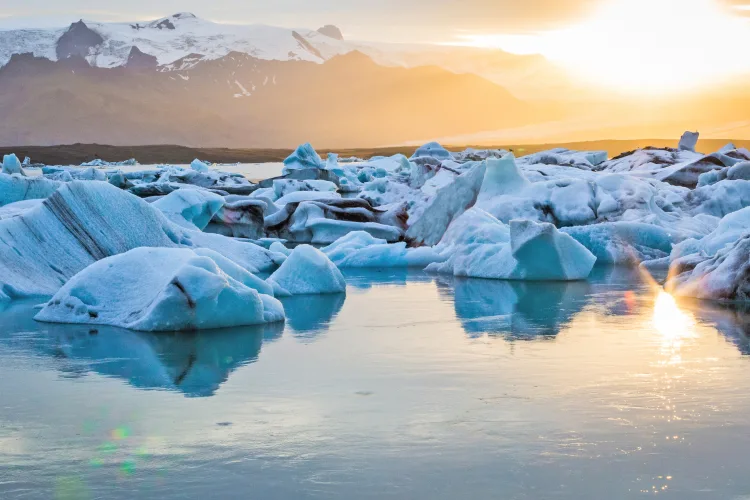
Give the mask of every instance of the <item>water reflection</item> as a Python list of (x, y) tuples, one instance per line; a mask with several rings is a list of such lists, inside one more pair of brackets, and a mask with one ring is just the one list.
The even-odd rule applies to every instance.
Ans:
[(690, 311), (697, 320), (714, 328), (730, 343), (737, 347), (741, 354), (745, 356), (750, 356), (750, 310), (745, 307), (735, 305), (729, 306), (709, 302), (685, 299), (680, 301), (681, 307)]
[(288, 324), (292, 330), (292, 335), (300, 341), (313, 341), (319, 335), (327, 330), (342, 308), (346, 299), (346, 294), (340, 293), (338, 294), (312, 295), (305, 295), (282, 298)]
[(511, 282), (492, 280), (446, 277), (437, 277), (437, 286), (442, 296), (452, 298), (457, 316), (468, 336), (474, 338), (487, 334), (494, 336), (498, 335), (510, 340), (524, 340), (555, 337), (587, 303), (590, 292), (590, 285), (586, 282)]
[(33, 321), (34, 310), (26, 304), (5, 312), (0, 342), (9, 348), (52, 358), (56, 368), (69, 378), (83, 377), (90, 372), (122, 379), (132, 386), (143, 389), (164, 389), (180, 392), (189, 397), (205, 397), (213, 395), (235, 369), (257, 360), (263, 343), (278, 339), (283, 333), (284, 323), (210, 331), (158, 334), (129, 331), (111, 327), (76, 325), (41, 324)]
[(343, 273), (347, 281), (347, 285), (359, 290), (368, 290), (375, 286), (405, 286), (409, 283), (427, 283), (433, 281), (433, 275), (429, 274), (417, 269), (411, 268), (398, 268), (370, 269), (367, 268), (363, 269), (344, 269)]

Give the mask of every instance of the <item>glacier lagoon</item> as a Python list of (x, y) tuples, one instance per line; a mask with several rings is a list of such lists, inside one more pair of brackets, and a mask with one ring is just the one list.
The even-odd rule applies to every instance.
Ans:
[(284, 297), (287, 323), (194, 333), (150, 334), (92, 325), (43, 324), (34, 321), (36, 300), (6, 303), (0, 315), (0, 498), (530, 498), (640, 498), (647, 495), (671, 498), (742, 498), (750, 489), (744, 463), (750, 448), (750, 398), (744, 385), (750, 365), (749, 316), (742, 311), (658, 295), (640, 270), (598, 266), (586, 282), (553, 283), (511, 282), (439, 276), (401, 269), (344, 270), (348, 294)]

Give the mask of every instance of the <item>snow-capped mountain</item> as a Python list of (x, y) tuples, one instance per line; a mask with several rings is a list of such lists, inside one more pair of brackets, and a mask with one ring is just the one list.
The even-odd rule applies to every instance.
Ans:
[(334, 56), (355, 50), (356, 46), (336, 38), (337, 28), (331, 26), (321, 30), (334, 36), (307, 29), (294, 30), (263, 25), (235, 25), (219, 24), (201, 19), (190, 13), (180, 13), (150, 22), (116, 23), (105, 23), (83, 20), (63, 29), (15, 30), (0, 31), (0, 65), (5, 65), (13, 54), (32, 53), (36, 56), (56, 60), (73, 55), (81, 55), (93, 66), (107, 68), (125, 66), (134, 47), (144, 53), (155, 57), (159, 65), (165, 65), (195, 54), (200, 55), (202, 59), (216, 59), (233, 52), (245, 53), (257, 58), (267, 60), (300, 60), (320, 63)]
[[(201, 61), (219, 59), (231, 53), (242, 53), (261, 60), (325, 62), (335, 56), (357, 51), (364, 53), (380, 65), (398, 67), (438, 66), (452, 72), (477, 74), (506, 88), (517, 97), (526, 99), (559, 92), (563, 86), (567, 95), (570, 91), (566, 77), (541, 56), (519, 56), (498, 50), (424, 44), (393, 44), (345, 40), (338, 26), (326, 25), (317, 30), (284, 28), (265, 25), (234, 25), (210, 22), (189, 13), (178, 13), (167, 17), (148, 22), (110, 23), (83, 20), (66, 27), (43, 29), (0, 29), (0, 66), (7, 64), (13, 54), (31, 53), (54, 61), (73, 55), (81, 55), (94, 67), (111, 68), (129, 64), (159, 66), (162, 71), (184, 70)], [(133, 53), (140, 61), (130, 61)]]

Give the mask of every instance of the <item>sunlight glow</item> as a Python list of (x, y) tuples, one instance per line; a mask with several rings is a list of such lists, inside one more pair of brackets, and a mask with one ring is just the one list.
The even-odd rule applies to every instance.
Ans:
[(744, 56), (745, 47), (750, 46), (750, 26), (746, 18), (741, 17), (715, 0), (602, 0), (602, 5), (585, 20), (561, 30), (525, 36), (481, 35), (463, 37), (467, 45), (486, 47), (498, 47), (517, 54), (539, 53), (568, 69), (573, 76), (615, 90), (641, 94), (656, 94), (690, 89), (707, 85), (750, 70), (750, 59)]
[(674, 296), (662, 291), (658, 295), (655, 302), (653, 316), (653, 325), (659, 333), (666, 341), (673, 342), (686, 338), (694, 336), (695, 321), (691, 316), (680, 310)]

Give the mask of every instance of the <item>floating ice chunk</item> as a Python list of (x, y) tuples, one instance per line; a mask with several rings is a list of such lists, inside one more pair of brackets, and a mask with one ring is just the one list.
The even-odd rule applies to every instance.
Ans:
[(190, 166), (192, 170), (203, 173), (207, 172), (211, 171), (210, 170), (209, 166), (205, 163), (197, 159), (195, 159), (191, 162)]
[(34, 319), (45, 322), (99, 324), (144, 331), (177, 331), (231, 327), (280, 321), (284, 319), (283, 305), (271, 296), (260, 294), (242, 281), (248, 281), (270, 292), (270, 285), (260, 285), (247, 276), (247, 272), (211, 251), (200, 255), (190, 249), (168, 248), (137, 248), (128, 252), (97, 261), (74, 276), (61, 288)]
[(694, 253), (699, 253), (708, 257), (712, 257), (720, 250), (728, 245), (732, 245), (742, 237), (750, 232), (750, 206), (727, 215), (720, 220), (715, 230), (701, 239), (688, 239), (674, 246), (671, 256), (672, 261)]
[(712, 258), (699, 254), (692, 254), (678, 259), (672, 262), (669, 275), (673, 277), (666, 283), (666, 290), (673, 294), (711, 300), (731, 302), (750, 302), (750, 274), (748, 266), (750, 259), (750, 234), (745, 234), (733, 244), (726, 246), (717, 252)]
[(225, 204), (224, 198), (209, 191), (198, 189), (182, 189), (173, 192), (155, 202), (151, 205), (160, 210), (172, 221), (186, 228), (201, 230), (205, 229), (213, 217)]
[(139, 163), (133, 158), (127, 160), (111, 162), (107, 161), (98, 158), (91, 161), (82, 163), (81, 166), (84, 167), (96, 167), (119, 166), (135, 166)]
[(376, 238), (364, 231), (353, 231), (321, 250), (340, 268), (404, 267), (416, 267), (423, 268), (432, 263), (442, 261), (446, 258), (438, 254), (435, 249), (427, 247), (412, 249), (407, 249), (404, 242), (388, 244), (386, 240)]
[(284, 176), (295, 170), (312, 169), (324, 169), (325, 165), (320, 157), (309, 142), (299, 146), (289, 157), (284, 160), (284, 166), (282, 172)]
[(521, 171), (516, 164), (514, 153), (508, 153), (500, 159), (490, 159), (486, 160), (486, 171), (478, 198), (477, 202), (482, 204), (491, 202), (492, 199), (498, 196), (508, 194), (518, 194), (531, 184)]
[(342, 293), (346, 291), (346, 283), (343, 276), (337, 267), (324, 253), (309, 245), (300, 245), (294, 249), (281, 266), (267, 280), (277, 291), (286, 295), (300, 295)]
[(201, 247), (213, 249), (251, 272), (268, 271), (284, 257), (253, 244), (215, 235), (185, 229), (171, 222), (157, 209), (140, 199), (107, 183), (75, 181), (62, 186), (40, 205), (12, 218), (0, 221), (0, 288), (7, 297), (16, 298), (54, 294), (68, 279), (95, 261), (139, 247)]
[(511, 221), (510, 229), (491, 215), (477, 208), (473, 208), (453, 222), (437, 249), (441, 255), (448, 258), (445, 262), (428, 266), (427, 270), (432, 272), (449, 273), (460, 276), (510, 280), (554, 280), (565, 281), (586, 279), (596, 261), (595, 256), (570, 236), (560, 232), (551, 224), (538, 224), (532, 221)]
[(511, 250), (516, 263), (509, 275), (512, 279), (535, 280), (552, 280), (569, 281), (587, 278), (596, 262), (596, 257), (568, 234), (561, 233), (551, 224), (539, 224), (529, 220), (521, 221), (515, 220), (510, 223), (511, 237)]
[(699, 132), (695, 132), (685, 131), (680, 140), (678, 145), (678, 149), (688, 151), (695, 151), (699, 137)]
[(446, 160), (453, 159), (452, 154), (441, 145), (436, 142), (430, 142), (418, 148), (414, 154), (411, 159), (422, 157), (430, 157), (441, 160)]
[(325, 167), (327, 171), (328, 170), (334, 171), (338, 169), (338, 154), (334, 153), (328, 153)]
[(562, 232), (569, 234), (596, 256), (598, 262), (604, 264), (618, 264), (637, 265), (644, 261), (664, 258), (670, 254), (674, 239), (667, 230), (656, 225), (634, 222), (614, 222), (562, 228)]
[(15, 154), (10, 154), (8, 155), (4, 155), (3, 160), (2, 173), (10, 175), (15, 174), (26, 176), (26, 173), (22, 167), (21, 163)]
[[(483, 185), (483, 181), (486, 177), (487, 162), (477, 163), (467, 172), (457, 177), (451, 182), (444, 185), (437, 190), (435, 195), (424, 209), (418, 219), (407, 230), (406, 237), (413, 245), (418, 246), (424, 245), (431, 246), (436, 245), (441, 239), (452, 222), (475, 203)], [(495, 160), (486, 160), (490, 162)]]
[(39, 177), (24, 177), (20, 175), (12, 175), (0, 174), (0, 206), (2, 206), (20, 201), (34, 199), (43, 199), (48, 197), (60, 187), (61, 183), (43, 178)]

